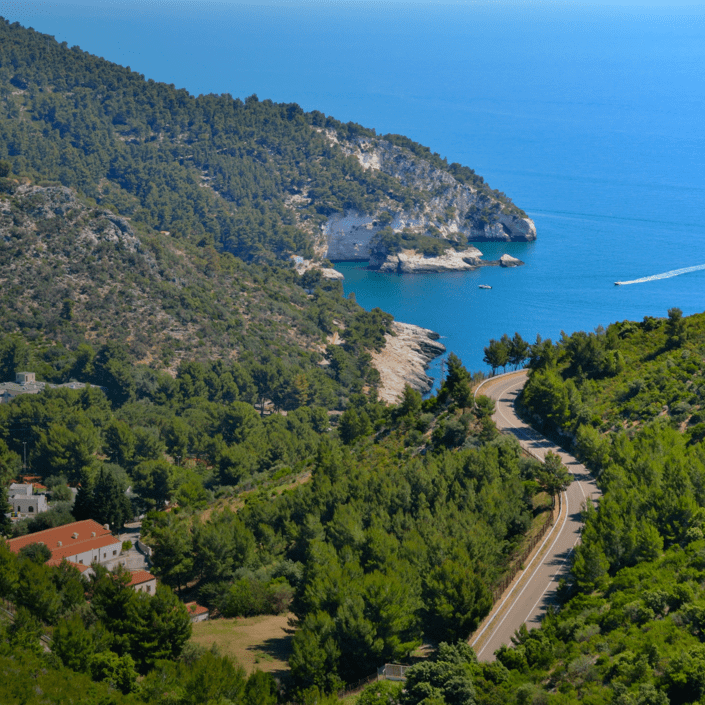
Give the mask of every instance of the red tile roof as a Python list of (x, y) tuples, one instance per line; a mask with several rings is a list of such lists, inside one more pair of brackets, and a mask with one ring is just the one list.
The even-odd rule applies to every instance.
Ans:
[(138, 585), (152, 580), (156, 580), (156, 577), (148, 572), (143, 570), (138, 570), (134, 571), (131, 571), (131, 580), (128, 586)]
[(207, 607), (199, 605), (194, 601), (185, 604), (186, 608), (192, 616), (204, 614), (209, 612), (209, 609)]
[[(83, 548), (83, 544), (99, 537), (111, 536), (110, 531), (94, 520), (85, 520), (46, 530), (9, 540), (8, 545), (13, 552), (18, 553), (25, 546), (35, 543), (44, 543), (52, 552), (52, 557), (61, 557), (75, 554), (84, 550), (91, 550), (92, 546)], [(74, 534), (78, 534), (76, 538), (72, 538)], [(118, 542), (117, 538), (110, 542)], [(64, 549), (70, 549), (67, 553)], [(61, 541), (62, 547), (58, 546)], [(95, 536), (91, 535), (95, 531)]]

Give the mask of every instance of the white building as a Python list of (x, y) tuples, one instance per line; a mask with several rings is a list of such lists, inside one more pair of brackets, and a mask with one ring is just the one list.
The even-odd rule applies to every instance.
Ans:
[(209, 619), (209, 610), (205, 606), (199, 605), (194, 601), (185, 604), (189, 614), (192, 623), (195, 623), (205, 621)]
[[(19, 395), (28, 394), (37, 394), (47, 389), (64, 388), (80, 390), (89, 385), (81, 382), (72, 381), (62, 384), (54, 384), (41, 381), (36, 381), (36, 376), (34, 372), (17, 372), (15, 382), (10, 382), (0, 383), (0, 403), (7, 403)], [(95, 385), (98, 389), (104, 389)]]
[(157, 584), (157, 580), (155, 576), (148, 572), (143, 570), (131, 571), (131, 580), (129, 584), (136, 592), (145, 592), (149, 594), (154, 595), (156, 591)]
[(122, 547), (122, 543), (120, 539), (112, 535), (108, 525), (101, 525), (92, 520), (84, 520), (27, 535), (8, 541), (8, 547), (17, 554), (25, 546), (35, 543), (41, 543), (47, 546), (52, 554), (51, 559), (58, 560), (65, 559), (70, 562), (80, 565), (90, 566), (93, 562), (106, 563), (120, 555)]
[(8, 491), (8, 501), (12, 508), (12, 511), (20, 515), (27, 514), (35, 514), (46, 511), (48, 508), (46, 496), (42, 494), (33, 494), (33, 488), (32, 484), (22, 484), (12, 483)]

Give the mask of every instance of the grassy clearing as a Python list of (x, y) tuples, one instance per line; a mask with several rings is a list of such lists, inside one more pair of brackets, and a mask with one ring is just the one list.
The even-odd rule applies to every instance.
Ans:
[(248, 618), (217, 619), (194, 624), (192, 642), (208, 647), (215, 643), (221, 652), (234, 658), (249, 673), (255, 670), (270, 672), (276, 677), (283, 678), (288, 677), (288, 661), (291, 651), (291, 642), (293, 631), (288, 625), (289, 614), (270, 616), (260, 616)]

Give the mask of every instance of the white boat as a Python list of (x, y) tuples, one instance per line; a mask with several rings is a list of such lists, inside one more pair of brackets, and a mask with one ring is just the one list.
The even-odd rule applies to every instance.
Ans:
[(493, 288), (489, 285), (478, 285), (478, 288), (483, 289), (491, 289)]

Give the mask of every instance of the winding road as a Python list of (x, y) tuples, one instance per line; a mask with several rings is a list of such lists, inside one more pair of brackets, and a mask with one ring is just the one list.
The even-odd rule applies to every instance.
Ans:
[(572, 456), (539, 434), (521, 420), (514, 411), (514, 402), (527, 380), (527, 373), (523, 371), (493, 378), (484, 382), (475, 392), (495, 399), (496, 409), (493, 419), (501, 431), (513, 434), (524, 449), (539, 460), (543, 460), (547, 452), (552, 451), (558, 454), (575, 479), (561, 497), (559, 517), (526, 563), (525, 569), (519, 573), (470, 640), (479, 660), (488, 661), (494, 660), (494, 652), (503, 644), (510, 644), (512, 635), (524, 622), (530, 630), (539, 625), (547, 608), (555, 599), (559, 581), (568, 569), (573, 548), (579, 540), (581, 527), (581, 507), (588, 498), (595, 500), (600, 497), (600, 492), (588, 470)]

